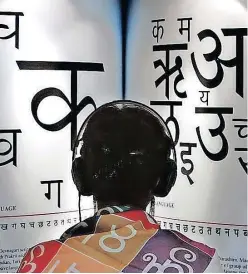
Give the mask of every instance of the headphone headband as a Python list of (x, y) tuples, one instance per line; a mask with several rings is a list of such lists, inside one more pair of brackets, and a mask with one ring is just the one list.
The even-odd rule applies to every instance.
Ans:
[(90, 120), (93, 116), (104, 108), (109, 107), (109, 106), (123, 108), (127, 106), (140, 108), (144, 110), (145, 110), (158, 119), (159, 122), (164, 129), (165, 132), (171, 141), (171, 149), (173, 152), (173, 159), (177, 164), (177, 159), (174, 141), (173, 140), (172, 135), (167, 125), (162, 117), (153, 109), (142, 103), (130, 100), (117, 100), (104, 104), (92, 112), (85, 120), (79, 130), (76, 140), (74, 144), (72, 158), (72, 162), (75, 160), (77, 152), (79, 145), (82, 140), (84, 132)]

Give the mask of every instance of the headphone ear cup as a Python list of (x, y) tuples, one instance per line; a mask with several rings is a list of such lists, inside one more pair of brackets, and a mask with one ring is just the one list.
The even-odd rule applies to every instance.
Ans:
[(165, 164), (163, 174), (162, 174), (158, 183), (154, 190), (153, 194), (158, 197), (164, 197), (168, 195), (171, 189), (174, 185), (177, 177), (177, 166), (175, 161), (171, 159), (168, 159)]
[(84, 161), (82, 157), (77, 157), (79, 158), (75, 158), (72, 164), (72, 168), (71, 171), (73, 180), (75, 185), (76, 185), (77, 189), (81, 195), (85, 196), (89, 196), (93, 195), (92, 193), (92, 189), (90, 186), (89, 181), (85, 175)]

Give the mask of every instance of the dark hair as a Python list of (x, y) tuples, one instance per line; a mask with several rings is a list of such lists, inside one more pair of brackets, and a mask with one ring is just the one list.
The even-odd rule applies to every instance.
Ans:
[(109, 106), (95, 113), (89, 120), (83, 136), (83, 144), (81, 153), (84, 157), (86, 165), (85, 168), (87, 177), (91, 182), (94, 195), (98, 201), (107, 204), (113, 203), (124, 204), (128, 204), (136, 206), (146, 206), (149, 202), (152, 196), (152, 191), (155, 187), (162, 171), (165, 160), (170, 155), (170, 139), (166, 138), (163, 126), (157, 118), (148, 111), (136, 106), (127, 105), (121, 108), (114, 106)]

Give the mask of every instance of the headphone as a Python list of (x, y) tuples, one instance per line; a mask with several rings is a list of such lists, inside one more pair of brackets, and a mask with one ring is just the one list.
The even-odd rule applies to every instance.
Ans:
[[(158, 120), (164, 131), (164, 137), (169, 144), (169, 151), (168, 155), (165, 155), (165, 161), (163, 164), (164, 168), (162, 172), (159, 177), (158, 183), (153, 191), (153, 195), (157, 197), (164, 197), (168, 194), (175, 183), (177, 175), (177, 162), (175, 146), (171, 133), (167, 125), (163, 119), (156, 111), (149, 107), (141, 103), (129, 100), (117, 100), (103, 105), (91, 113), (86, 119), (82, 125), (77, 136), (76, 141), (74, 145), (72, 159), (72, 169), (71, 169), (73, 181), (77, 188), (79, 195), (88, 196), (93, 195), (92, 187), (90, 178), (87, 178), (86, 165), (86, 161), (85, 156), (82, 149), (83, 145), (83, 136), (89, 122), (94, 115), (103, 109), (107, 107), (114, 107), (121, 108), (130, 106), (130, 107), (144, 110), (149, 113)], [(170, 158), (171, 152), (173, 152), (173, 159)]]

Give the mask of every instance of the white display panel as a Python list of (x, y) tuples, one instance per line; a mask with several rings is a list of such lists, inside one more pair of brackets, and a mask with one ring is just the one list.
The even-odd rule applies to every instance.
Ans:
[[(178, 230), (192, 238), (217, 248), (225, 272), (247, 272), (247, 18), (247, 8), (245, 1), (231, 0), (212, 0), (208, 1), (180, 0), (143, 1), (133, 1), (131, 9), (128, 33), (127, 56), (127, 98), (140, 101), (151, 106), (160, 113), (166, 121), (171, 115), (171, 120), (168, 124), (175, 139), (177, 139), (178, 177), (176, 184), (169, 196), (164, 199), (157, 199), (156, 215), (161, 222), (162, 226)], [(178, 93), (175, 92), (174, 85), (178, 80)], [(178, 122), (178, 130), (174, 126), (173, 118)], [(194, 59), (199, 72), (194, 67)], [(221, 139), (222, 127), (224, 135)]]
[[(71, 1), (64, 0), (10, 1), (1, 0), (0, 6), (0, 159), (0, 272), (15, 272), (26, 249), (42, 241), (59, 238), (67, 228), (78, 222), (77, 199), (78, 195), (71, 178), (71, 146), (78, 130), (87, 115), (94, 110), (93, 102), (98, 106), (121, 97), (121, 52), (120, 22), (117, 1), (97, 1), (97, 5), (90, 0), (83, 1), (79, 0)], [(87, 198), (82, 200), (83, 217), (92, 215), (92, 200)], [(59, 181), (50, 184), (51, 191), (49, 196), (49, 181)], [(2, 39), (14, 32), (14, 36), (7, 39)]]

